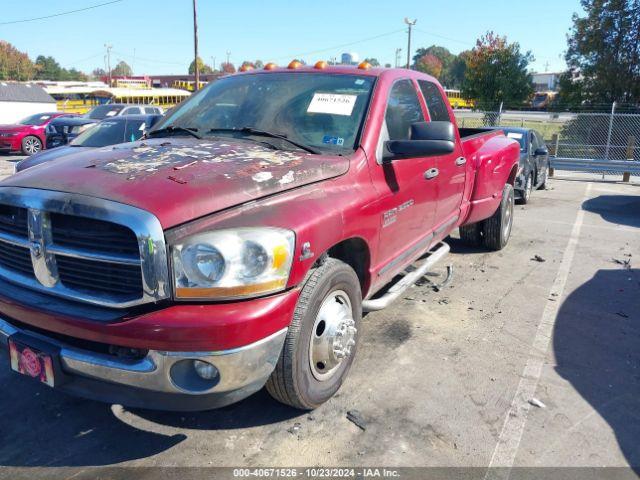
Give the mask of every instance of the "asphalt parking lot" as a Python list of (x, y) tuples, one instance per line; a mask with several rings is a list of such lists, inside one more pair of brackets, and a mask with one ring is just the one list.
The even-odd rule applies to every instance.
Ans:
[[(6, 365), (0, 369), (1, 398), (0, 466), (26, 467), (153, 466), (476, 466), (640, 466), (640, 266), (640, 185), (574, 180), (566, 176), (550, 180), (549, 190), (535, 192), (530, 205), (516, 207), (514, 231), (509, 246), (498, 254), (465, 248), (453, 237), (451, 261), (455, 271), (452, 283), (440, 292), (433, 289), (437, 277), (428, 277), (389, 309), (366, 315), (360, 351), (347, 382), (336, 397), (314, 412), (304, 413), (279, 405), (263, 391), (236, 405), (209, 412), (183, 414), (133, 410), (69, 397), (11, 373)], [(347, 419), (348, 410), (360, 411), (364, 430)], [(9, 157), (0, 157), (0, 175), (10, 173)]]

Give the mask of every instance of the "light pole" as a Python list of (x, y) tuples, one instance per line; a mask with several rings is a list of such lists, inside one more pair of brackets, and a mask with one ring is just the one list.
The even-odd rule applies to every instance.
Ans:
[(216, 67), (216, 58), (217, 57), (211, 56), (212, 64), (212, 69), (215, 73)]
[(107, 63), (108, 77), (109, 87), (112, 87), (112, 75), (110, 59), (110, 52), (112, 48), (112, 45), (106, 44), (103, 46), (106, 48), (107, 52)]
[(408, 17), (405, 17), (404, 21), (408, 26), (408, 38), (407, 57), (407, 61), (406, 68), (410, 70), (411, 43), (411, 39), (412, 27), (416, 24), (417, 20), (418, 19), (411, 20), (410, 21)]
[(200, 75), (198, 61), (198, 42), (197, 19), (197, 9), (196, 0), (193, 0), (193, 6), (194, 28), (194, 56), (195, 76), (195, 80), (194, 91), (198, 91), (199, 87), (200, 79)]
[(226, 61), (227, 65), (229, 65), (231, 52), (230, 51), (226, 51)]
[(398, 68), (399, 62), (400, 54), (402, 50), (401, 48), (397, 48), (395, 51), (395, 68)]

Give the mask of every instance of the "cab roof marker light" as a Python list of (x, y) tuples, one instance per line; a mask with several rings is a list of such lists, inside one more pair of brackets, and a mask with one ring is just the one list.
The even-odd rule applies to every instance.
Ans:
[(363, 61), (358, 65), (358, 69), (365, 70), (367, 70), (371, 68), (372, 67), (370, 63), (365, 61)]
[(264, 70), (273, 70), (277, 68), (277, 65), (271, 61), (264, 66)]
[(328, 65), (327, 61), (321, 60), (317, 62), (316, 62), (314, 66), (315, 69), (326, 69)]
[(300, 61), (296, 60), (292, 60), (288, 65), (287, 69), (299, 69), (301, 66), (302, 68), (302, 63)]

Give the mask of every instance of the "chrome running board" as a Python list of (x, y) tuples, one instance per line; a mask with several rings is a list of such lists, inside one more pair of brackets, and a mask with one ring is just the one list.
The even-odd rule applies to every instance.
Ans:
[[(378, 311), (387, 307), (400, 296), (438, 263), (444, 259), (448, 255), (450, 248), (448, 244), (442, 242), (437, 245), (435, 249), (430, 251), (424, 262), (419, 267), (412, 271), (407, 273), (390, 288), (383, 296), (373, 299), (364, 300), (362, 306), (364, 312)], [(445, 282), (448, 283), (452, 271), (448, 269), (448, 276)]]

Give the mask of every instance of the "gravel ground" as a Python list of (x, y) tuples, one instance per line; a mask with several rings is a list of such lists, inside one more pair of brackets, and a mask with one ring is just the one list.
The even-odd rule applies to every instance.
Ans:
[[(362, 343), (351, 374), (336, 397), (312, 413), (302, 413), (277, 404), (263, 391), (236, 405), (216, 411), (182, 414), (133, 410), (69, 397), (1, 369), (0, 435), (0, 467), (173, 466), (376, 466), (640, 466), (640, 268), (640, 186), (562, 177), (551, 179), (549, 190), (534, 192), (531, 205), (517, 206), (512, 240), (503, 252), (489, 253), (465, 247), (451, 237), (454, 280), (444, 291), (435, 292), (429, 276), (388, 309), (365, 316)], [(347, 411), (359, 410), (364, 430), (347, 419)]]

